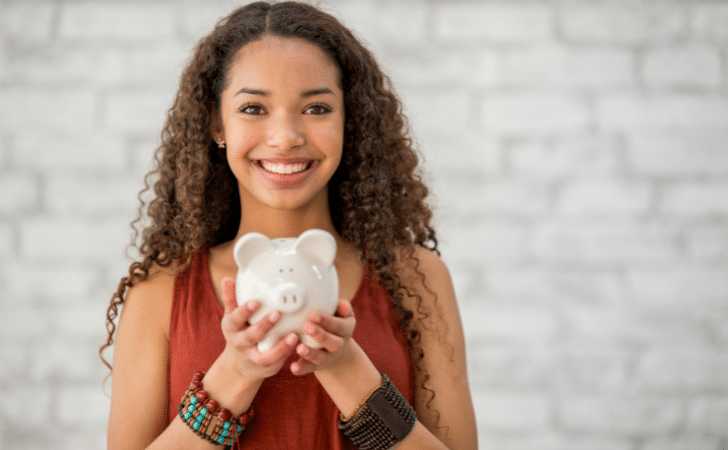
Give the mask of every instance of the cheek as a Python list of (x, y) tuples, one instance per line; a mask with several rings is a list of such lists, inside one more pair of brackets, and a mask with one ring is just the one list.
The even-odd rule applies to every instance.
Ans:
[(325, 142), (327, 150), (328, 157), (340, 162), (342, 157), (343, 149), (343, 134), (338, 130), (333, 130), (333, 129), (328, 132), (322, 138)]
[(344, 129), (343, 124), (336, 124), (326, 130), (325, 137), (324, 137), (329, 144), (329, 148), (335, 149), (339, 152), (341, 152), (343, 146), (344, 138)]
[(234, 171), (236, 165), (239, 161), (242, 156), (242, 153), (239, 146), (233, 140), (229, 140), (226, 147), (226, 154), (228, 163)]
[(234, 176), (239, 180), (245, 177), (246, 168), (248, 165), (246, 146), (241, 145), (240, 141), (230, 139), (226, 148), (227, 163)]
[(230, 155), (239, 157), (243, 156), (254, 146), (256, 142), (260, 140), (260, 136), (257, 135), (255, 130), (248, 127), (234, 127), (229, 133), (227, 137), (227, 149), (229, 157)]

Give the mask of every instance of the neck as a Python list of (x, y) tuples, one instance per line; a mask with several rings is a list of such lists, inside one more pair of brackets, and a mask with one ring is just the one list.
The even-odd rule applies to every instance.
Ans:
[(250, 232), (256, 232), (264, 234), (271, 239), (295, 237), (310, 229), (321, 229), (327, 231), (335, 236), (339, 235), (336, 231), (327, 207), (326, 214), (315, 214), (302, 211), (282, 211), (266, 209), (259, 211), (243, 211), (240, 226), (237, 234), (236, 239)]
[(324, 190), (310, 202), (296, 209), (272, 208), (257, 201), (241, 191), (241, 220), (236, 239), (247, 233), (254, 232), (260, 233), (271, 239), (295, 237), (310, 229), (322, 229), (339, 238), (333, 223), (328, 203), (328, 196)]

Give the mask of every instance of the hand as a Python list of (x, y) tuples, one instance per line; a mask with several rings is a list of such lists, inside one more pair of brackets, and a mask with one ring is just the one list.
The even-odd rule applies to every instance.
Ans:
[(276, 311), (252, 325), (247, 322), (260, 306), (258, 301), (252, 300), (238, 306), (235, 297), (235, 281), (229, 278), (224, 278), (222, 283), (225, 312), (221, 326), (226, 342), (226, 346), (224, 352), (240, 374), (252, 381), (258, 381), (276, 374), (282, 367), (285, 361), (293, 352), (299, 342), (297, 334), (291, 333), (266, 352), (258, 352), (257, 345), (281, 318), (280, 312)]
[(320, 344), (323, 348), (315, 349), (302, 343), (298, 345), (296, 349), (299, 359), (291, 364), (291, 372), (295, 375), (304, 375), (312, 372), (329, 368), (337, 364), (341, 359), (350, 345), (351, 339), (356, 323), (352, 306), (348, 301), (340, 300), (334, 315), (326, 315), (319, 312), (312, 312), (309, 316), (309, 320), (303, 327), (303, 332)]

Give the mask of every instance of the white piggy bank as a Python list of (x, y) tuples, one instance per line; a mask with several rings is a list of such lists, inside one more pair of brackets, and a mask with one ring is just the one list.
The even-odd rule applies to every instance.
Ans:
[(238, 267), (236, 282), (236, 299), (239, 305), (254, 299), (260, 301), (261, 305), (249, 321), (252, 325), (274, 310), (280, 311), (282, 318), (258, 344), (258, 348), (261, 352), (269, 349), (291, 332), (298, 334), (302, 342), (314, 348), (320, 348), (319, 344), (309, 336), (302, 333), (302, 327), (308, 319), (309, 313), (313, 311), (319, 311), (326, 314), (333, 314), (337, 308), (339, 290), (337, 273), (333, 263), (336, 252), (336, 243), (331, 234), (322, 230), (313, 229), (305, 232), (297, 238), (288, 238), (271, 240), (259, 233), (249, 233), (241, 237), (234, 246), (234, 257)]

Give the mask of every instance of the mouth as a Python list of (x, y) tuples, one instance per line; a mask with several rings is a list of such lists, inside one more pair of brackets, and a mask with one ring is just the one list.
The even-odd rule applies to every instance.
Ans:
[(261, 175), (273, 185), (282, 188), (294, 188), (301, 185), (316, 169), (319, 163), (317, 160), (296, 158), (298, 159), (269, 159), (253, 160), (253, 164)]
[(314, 162), (313, 160), (309, 161), (285, 163), (283, 162), (276, 162), (265, 160), (259, 160), (255, 163), (263, 169), (268, 172), (280, 175), (292, 175), (301, 173), (307, 171), (313, 166)]

